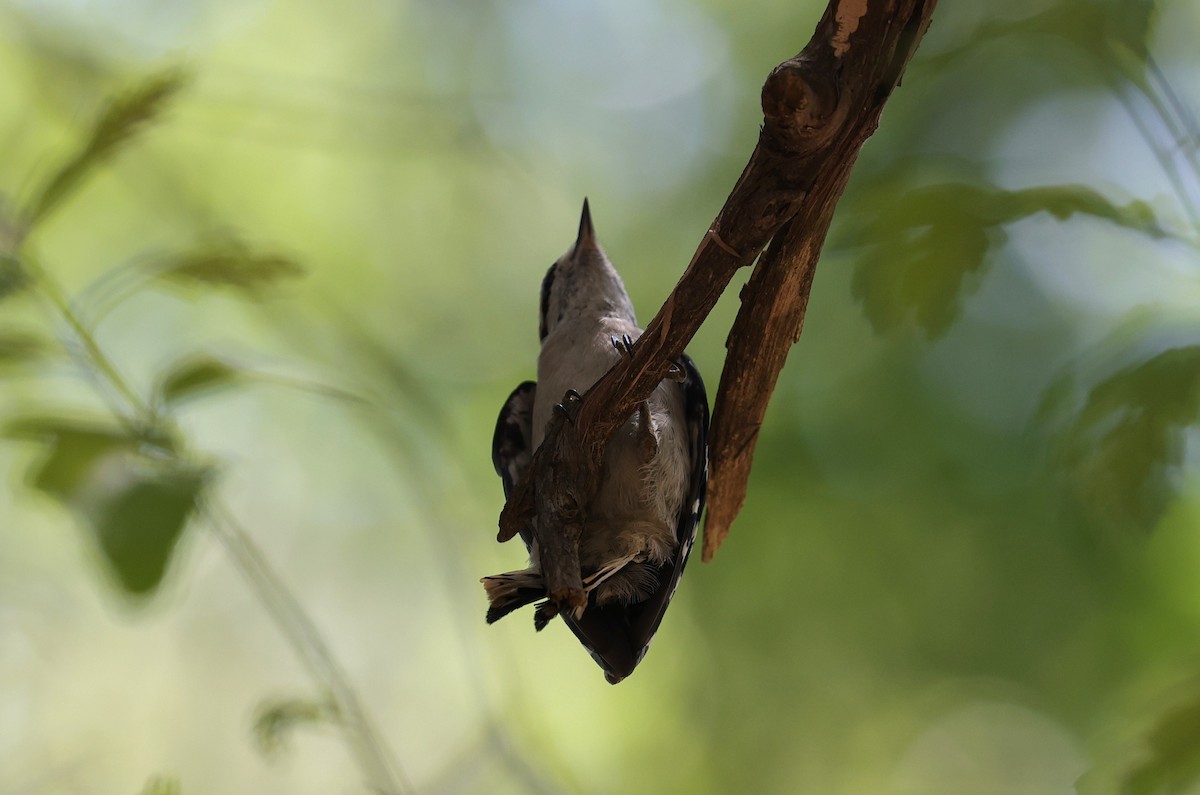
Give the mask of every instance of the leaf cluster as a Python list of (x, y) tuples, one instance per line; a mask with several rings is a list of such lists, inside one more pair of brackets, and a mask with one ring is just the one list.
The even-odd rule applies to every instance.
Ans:
[[(5, 225), (20, 230), (0, 253), (0, 300), (13, 299), (24, 290), (42, 291), (51, 297), (78, 340), (66, 350), (75, 353), (81, 377), (104, 380), (127, 397), (125, 404), (114, 406), (112, 417), (83, 420), (63, 414), (13, 418), (4, 427), (4, 436), (39, 446), (41, 452), (28, 472), (27, 485), (63, 504), (78, 518), (119, 590), (133, 597), (149, 597), (160, 587), (179, 544), (216, 472), (212, 463), (198, 461), (181, 440), (171, 413), (182, 402), (244, 381), (249, 372), (209, 354), (187, 354), (161, 374), (151, 395), (139, 397), (122, 381), (120, 373), (99, 348), (82, 317), (88, 305), (64, 296), (52, 273), (34, 258), (28, 234), (55, 209), (75, 196), (90, 175), (117, 156), (144, 130), (159, 120), (187, 82), (183, 72), (173, 70), (155, 76), (108, 101), (93, 122), (80, 147), (51, 172), (16, 219), (9, 219)], [(224, 238), (138, 263), (127, 296), (161, 283), (232, 289), (250, 298), (261, 298), (270, 288), (302, 271), (290, 258), (255, 249), (239, 240)], [(57, 353), (48, 336), (33, 329), (0, 324), (0, 373), (35, 372)]]

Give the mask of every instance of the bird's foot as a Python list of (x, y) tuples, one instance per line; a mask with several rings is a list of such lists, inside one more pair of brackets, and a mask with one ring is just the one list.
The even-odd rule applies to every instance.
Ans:
[(610, 339), (613, 346), (617, 351), (626, 356), (632, 356), (633, 341), (630, 335), (626, 334), (619, 337), (611, 335)]
[(573, 425), (582, 399), (580, 393), (573, 389), (569, 389), (565, 394), (562, 402), (554, 405), (554, 410)]

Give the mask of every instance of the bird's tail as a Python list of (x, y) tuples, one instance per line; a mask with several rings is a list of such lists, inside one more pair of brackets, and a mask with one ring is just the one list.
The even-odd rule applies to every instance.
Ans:
[(481, 578), (490, 604), (486, 616), (486, 622), (491, 624), (519, 608), (547, 597), (547, 592), (540, 571), (531, 568)]

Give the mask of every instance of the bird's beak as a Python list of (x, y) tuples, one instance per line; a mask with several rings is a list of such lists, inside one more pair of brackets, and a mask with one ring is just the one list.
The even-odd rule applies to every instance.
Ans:
[(596, 245), (595, 234), (590, 215), (589, 205), (587, 199), (585, 198), (582, 211), (578, 235), (575, 245), (575, 250), (580, 250), (584, 247), (593, 247)]

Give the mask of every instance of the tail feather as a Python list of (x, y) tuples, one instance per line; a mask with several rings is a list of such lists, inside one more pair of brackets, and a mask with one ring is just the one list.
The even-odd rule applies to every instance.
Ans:
[(559, 612), (558, 606), (554, 601), (547, 600), (537, 606), (534, 617), (535, 630), (540, 632)]
[(545, 598), (547, 594), (540, 572), (534, 569), (526, 569), (481, 578), (490, 604), (486, 616), (487, 623), (492, 624), (517, 609)]

